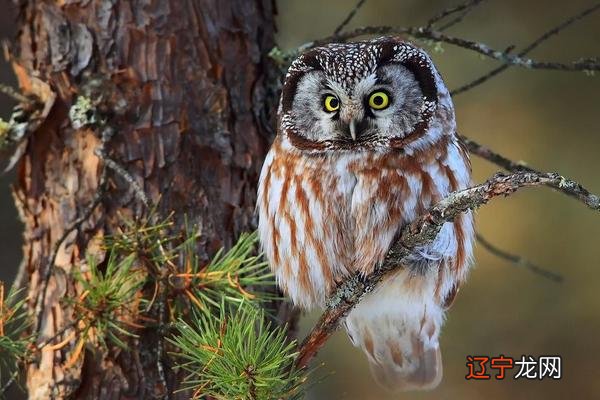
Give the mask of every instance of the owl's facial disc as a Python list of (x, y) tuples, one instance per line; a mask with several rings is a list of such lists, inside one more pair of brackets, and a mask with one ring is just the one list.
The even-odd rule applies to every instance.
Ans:
[(304, 137), (312, 141), (334, 143), (332, 144), (372, 147), (378, 143), (382, 143), (391, 138), (404, 137), (414, 130), (414, 126), (419, 122), (423, 98), (418, 82), (412, 73), (400, 64), (386, 64), (366, 73), (362, 76), (357, 76), (351, 84), (321, 70), (310, 71), (303, 76), (298, 83), (291, 110), (297, 131)]
[(300, 149), (312, 151), (347, 150), (379, 150), (403, 148), (423, 138), (431, 140), (440, 134), (438, 119), (454, 122), (453, 112), (438, 112), (443, 109), (451, 111), (452, 106), (446, 89), (430, 59), (423, 51), (412, 45), (390, 37), (355, 43), (331, 44), (313, 49), (297, 58), (290, 67), (283, 86), (279, 112), (279, 132), (289, 139), (292, 145)]

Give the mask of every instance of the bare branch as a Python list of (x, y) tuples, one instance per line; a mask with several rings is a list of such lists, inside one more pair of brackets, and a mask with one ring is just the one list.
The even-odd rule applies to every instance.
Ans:
[(349, 13), (345, 19), (342, 22), (335, 30), (333, 34), (335, 36), (337, 36), (348, 24), (355, 16), (358, 11), (363, 5), (366, 1), (367, 0), (359, 0), (355, 6)]
[[(463, 212), (477, 208), (498, 196), (507, 196), (524, 187), (537, 186), (546, 186), (554, 188), (583, 203), (595, 211), (600, 211), (600, 198), (576, 182), (554, 173), (545, 173), (515, 162), (467, 138), (462, 138), (471, 152), (512, 172), (508, 175), (499, 173), (482, 184), (451, 194), (403, 229), (400, 238), (390, 249), (384, 261), (369, 275), (354, 274), (341, 284), (327, 302), (327, 308), (313, 329), (300, 346), (296, 363), (298, 367), (305, 367), (337, 328), (340, 322), (360, 300), (364, 294), (372, 291), (386, 274), (406, 264), (415, 248), (432, 242), (443, 225), (451, 221)], [(509, 46), (503, 51), (496, 50), (482, 43), (448, 35), (442, 32), (460, 21), (482, 0), (470, 0), (461, 5), (447, 9), (429, 20), (425, 26), (413, 27), (369, 26), (342, 33), (340, 27), (332, 36), (303, 45), (298, 52), (335, 41), (342, 42), (365, 35), (406, 35), (414, 38), (450, 44), (504, 63), (489, 77), (482, 77), (483, 81), (511, 66), (518, 66), (523, 68), (568, 71), (600, 71), (600, 63), (596, 58), (582, 59), (568, 63), (538, 61), (524, 57), (532, 50), (567, 27), (600, 8), (599, 3), (568, 19), (545, 33), (526, 47), (517, 55), (510, 54), (515, 46)], [(561, 277), (530, 262), (496, 247), (479, 235), (478, 238), (484, 247), (496, 255), (555, 281), (561, 281)], [(449, 16), (459, 13), (458, 17), (437, 29), (432, 28)]]
[(594, 5), (569, 18), (556, 26), (547, 31), (538, 38), (523, 49), (519, 55), (522, 56), (527, 54), (534, 49), (547, 40), (551, 37), (557, 34), (574, 23), (577, 22), (587, 16), (600, 9), (600, 1)]
[(0, 399), (4, 395), (7, 390), (15, 383), (18, 377), (19, 371), (18, 367), (11, 375), (9, 379), (0, 389)]
[[(553, 36), (557, 34), (574, 23), (579, 21), (585, 17), (600, 9), (600, 3), (598, 3), (593, 6), (586, 9), (562, 22), (556, 26), (547, 31), (538, 38), (523, 49), (517, 56), (521, 57), (525, 56), (541, 44)], [(451, 91), (451, 95), (454, 96), (467, 91), (483, 83), (506, 70), (511, 66), (509, 64), (505, 64), (496, 68), (474, 80), (458, 88)]]
[(473, 9), (474, 8), (472, 8), (462, 12), (459, 16), (438, 28), (439, 32), (443, 32), (452, 27), (460, 23)]
[(459, 22), (471, 11), (479, 4), (485, 0), (469, 0), (462, 4), (454, 7), (447, 8), (432, 18), (427, 22), (426, 29), (430, 29), (437, 23), (449, 16), (455, 13), (462, 12), (460, 16), (443, 27), (438, 30), (442, 31)]
[(344, 42), (365, 35), (385, 35), (394, 33), (399, 34), (407, 34), (409, 28), (396, 28), (389, 26), (367, 26), (354, 29), (354, 30), (343, 33), (341, 33), (306, 43), (299, 47), (298, 51), (301, 52), (315, 47), (333, 42)]
[(499, 248), (490, 242), (484, 237), (477, 232), (476, 237), (477, 241), (489, 252), (499, 258), (508, 261), (513, 264), (527, 269), (536, 274), (555, 282), (559, 283), (564, 280), (563, 276), (554, 272), (548, 270), (533, 263), (521, 256), (513, 254)]
[(137, 199), (142, 202), (146, 209), (152, 209), (151, 204), (148, 198), (139, 184), (131, 174), (127, 171), (117, 162), (108, 156), (105, 154), (101, 157), (107, 168), (109, 168), (126, 181), (129, 185)]
[[(485, 159), (511, 172), (529, 172), (541, 174), (541, 172), (525, 165), (525, 164), (515, 162), (472, 140), (464, 136), (460, 136), (470, 153)], [(600, 197), (591, 193), (577, 182), (569, 179), (563, 178), (563, 180), (549, 185), (565, 194), (582, 202), (590, 208), (594, 210), (600, 210)]]
[[(543, 185), (553, 187), (562, 187), (565, 182), (573, 182), (555, 173), (541, 173), (526, 171), (521, 171), (508, 175), (499, 173), (482, 184), (458, 192), (454, 192), (431, 208), (428, 212), (417, 219), (403, 229), (401, 237), (391, 248), (382, 264), (376, 268), (374, 272), (364, 277), (359, 274), (354, 275), (341, 284), (329, 300), (327, 309), (300, 347), (296, 365), (302, 367), (306, 366), (332, 334), (336, 330), (341, 319), (345, 317), (360, 300), (364, 294), (373, 290), (385, 274), (405, 264), (415, 248), (433, 241), (444, 223), (451, 221), (460, 214), (468, 210), (476, 208), (499, 196), (507, 196), (524, 187), (537, 186)], [(590, 193), (580, 185), (576, 184), (564, 187), (574, 197), (580, 199), (590, 207), (590, 203), (582, 199)], [(594, 209), (600, 212), (600, 201)]]
[(532, 168), (521, 162), (515, 162), (486, 147), (463, 135), (459, 135), (460, 139), (465, 145), (471, 154), (474, 154), (499, 166), (508, 171), (515, 172), (520, 171), (537, 172)]
[(299, 48), (300, 52), (316, 46), (336, 41), (343, 42), (358, 37), (366, 35), (387, 35), (391, 34), (402, 35), (409, 35), (415, 38), (424, 39), (451, 44), (477, 53), (511, 66), (517, 66), (530, 69), (538, 69), (568, 71), (600, 71), (600, 62), (595, 58), (580, 59), (569, 63), (535, 61), (535, 60), (512, 54), (507, 50), (503, 51), (496, 50), (485, 44), (469, 40), (447, 35), (438, 30), (432, 30), (425, 27), (401, 27), (397, 28), (389, 26), (367, 26), (343, 33), (305, 44)]
[(0, 83), (0, 93), (2, 93), (8, 96), (21, 103), (29, 103), (33, 100), (24, 95), (18, 92), (17, 90), (10, 86), (5, 84)]

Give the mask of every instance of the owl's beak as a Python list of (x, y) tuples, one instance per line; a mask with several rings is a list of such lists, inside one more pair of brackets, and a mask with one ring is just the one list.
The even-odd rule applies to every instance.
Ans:
[(351, 140), (355, 141), (360, 138), (361, 134), (365, 130), (366, 126), (362, 113), (354, 110), (348, 110), (340, 115), (340, 130), (346, 137), (350, 136)]
[(352, 118), (349, 123), (349, 132), (352, 139), (354, 142), (356, 139), (356, 120), (353, 118)]

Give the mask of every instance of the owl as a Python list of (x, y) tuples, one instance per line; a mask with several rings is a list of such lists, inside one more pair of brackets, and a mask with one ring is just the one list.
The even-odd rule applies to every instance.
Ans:
[[(266, 158), (260, 176), (257, 205), (261, 245), (280, 286), (296, 305), (308, 310), (325, 306), (326, 299), (343, 280), (356, 273), (369, 274), (380, 263), (405, 226), (451, 192), (467, 188), (470, 183), (470, 164), (468, 156), (456, 132), (454, 109), (448, 90), (428, 55), (420, 48), (396, 38), (380, 38), (374, 40), (342, 44), (331, 44), (311, 50), (299, 56), (291, 65), (284, 81), (278, 112), (278, 133)], [(415, 249), (408, 261), (385, 276), (377, 288), (365, 295), (343, 322), (351, 343), (364, 351), (376, 380), (390, 390), (430, 389), (436, 386), (442, 378), (442, 365), (438, 339), (446, 311), (453, 301), (470, 268), (474, 233), (471, 213), (444, 224), (433, 243)]]

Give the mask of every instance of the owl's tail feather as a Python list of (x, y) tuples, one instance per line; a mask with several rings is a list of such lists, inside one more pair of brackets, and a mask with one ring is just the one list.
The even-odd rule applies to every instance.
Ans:
[(390, 391), (428, 390), (433, 389), (440, 383), (443, 373), (441, 354), (439, 347), (424, 349), (422, 345), (416, 344), (417, 348), (413, 347), (413, 357), (409, 360), (404, 360), (396, 346), (399, 344), (389, 342), (388, 347), (389, 357), (385, 357), (382, 361), (373, 360), (369, 360), (370, 368), (375, 380), (383, 387)]
[(370, 368), (377, 382), (391, 391), (426, 390), (435, 388), (441, 382), (443, 371), (438, 339), (444, 316), (444, 308), (438, 304), (435, 294), (435, 281), (424, 278), (412, 278), (409, 273), (403, 271), (382, 283), (378, 289), (365, 295), (363, 299), (350, 313), (346, 319), (345, 324), (349, 337), (353, 344), (363, 350), (369, 360)]

